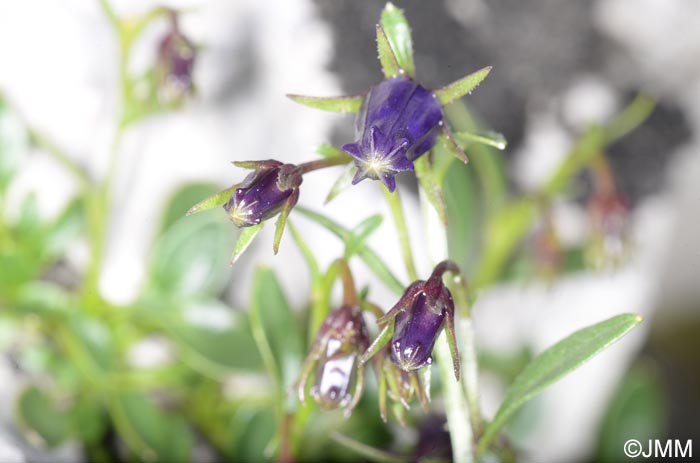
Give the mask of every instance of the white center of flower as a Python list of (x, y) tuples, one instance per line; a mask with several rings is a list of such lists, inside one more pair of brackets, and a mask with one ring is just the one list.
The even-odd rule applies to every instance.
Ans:
[(378, 176), (383, 174), (388, 170), (390, 170), (391, 163), (390, 159), (385, 158), (377, 153), (373, 153), (366, 159), (366, 171), (371, 174)]

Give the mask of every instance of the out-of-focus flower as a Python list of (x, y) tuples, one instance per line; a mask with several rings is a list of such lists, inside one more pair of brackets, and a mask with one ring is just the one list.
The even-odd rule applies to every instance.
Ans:
[(197, 51), (195, 45), (180, 31), (177, 12), (170, 11), (171, 24), (170, 29), (160, 43), (158, 49), (158, 55), (156, 69), (156, 73), (159, 101), (165, 105), (177, 105), (188, 95), (194, 93), (194, 86), (192, 76), (195, 64)]
[(608, 265), (619, 265), (627, 258), (629, 249), (630, 217), (630, 209), (629, 204), (625, 197), (615, 192), (594, 194), (587, 205), (591, 234), (586, 256), (590, 264), (596, 267), (602, 267)]
[(390, 191), (395, 191), (395, 175), (400, 172), (414, 170), (413, 161), (433, 147), (442, 125), (443, 115), (440, 103), (433, 93), (409, 78), (398, 77), (386, 80), (371, 88), (364, 100), (356, 119), (356, 142), (344, 145), (342, 149), (352, 155), (358, 170), (353, 180), (353, 185), (367, 178), (382, 181)]
[(267, 161), (235, 162), (234, 164), (245, 167), (255, 168), (234, 191), (227, 203), (223, 206), (236, 226), (240, 228), (257, 225), (279, 213), (284, 208), (291, 209), (296, 203), (299, 196), (299, 186), (303, 181), (302, 175), (297, 166), (292, 164), (284, 164), (275, 160), (265, 160)]
[(318, 364), (315, 382), (310, 391), (311, 397), (324, 409), (344, 408), (347, 416), (360, 400), (364, 384), (364, 367), (359, 365), (359, 358), (369, 346), (369, 336), (360, 308), (355, 305), (344, 305), (329, 314), (320, 328), (304, 364), (298, 385), (298, 393), (300, 401), (304, 402), (306, 383), (314, 365)]

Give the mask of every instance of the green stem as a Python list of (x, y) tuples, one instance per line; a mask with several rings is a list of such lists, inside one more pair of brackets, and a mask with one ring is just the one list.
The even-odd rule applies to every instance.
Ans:
[[(470, 418), (470, 410), (462, 388), (456, 380), (452, 367), (451, 355), (444, 331), (436, 343), (435, 351), (439, 371), (444, 390), (444, 397), (448, 428), (450, 433), (454, 461), (458, 463), (472, 463), (474, 459), (473, 448), (474, 432)], [(430, 203), (424, 191), (420, 189), (420, 198), (429, 246), (430, 257), (435, 264), (444, 260), (448, 257), (447, 246), (447, 231), (445, 226)], [(463, 377), (467, 374), (474, 374), (477, 370), (475, 355), (466, 355), (463, 361)], [(473, 342), (473, 337), (459, 333), (462, 338), (462, 342)], [(475, 378), (469, 378), (469, 383), (475, 383)], [(474, 405), (478, 405), (477, 399), (473, 399)]]
[(409, 278), (412, 282), (419, 279), (416, 270), (412, 253), (408, 229), (402, 207), (398, 189), (393, 194), (383, 185), (382, 190), (390, 208), (394, 222), (396, 227), (403, 258)]

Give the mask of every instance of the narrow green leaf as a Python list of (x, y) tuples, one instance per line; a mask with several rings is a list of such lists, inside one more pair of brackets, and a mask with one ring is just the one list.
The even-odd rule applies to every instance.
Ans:
[(279, 247), (285, 228), (289, 214), (292, 208), (297, 201), (299, 196), (299, 191), (295, 189), (292, 194), (286, 201), (278, 216), (275, 226), (275, 231), (273, 241), (273, 251), (275, 255), (278, 253)]
[(377, 45), (379, 57), (383, 73), (386, 79), (396, 77), (400, 74), (404, 73), (400, 66), (389, 41), (382, 26), (378, 24), (376, 28)]
[(353, 163), (347, 165), (341, 174), (335, 182), (331, 188), (325, 200), (324, 204), (327, 204), (340, 194), (352, 186), (352, 181), (357, 170), (357, 166)]
[(455, 138), (461, 143), (465, 144), (469, 144), (473, 142), (482, 144), (493, 147), (500, 150), (504, 150), (507, 146), (507, 142), (504, 136), (499, 133), (491, 131), (486, 131), (481, 133), (459, 132), (454, 134)]
[(354, 228), (345, 240), (345, 256), (347, 260), (352, 256), (358, 253), (358, 251), (364, 247), (366, 241), (373, 232), (381, 225), (383, 218), (381, 215), (373, 215), (364, 220)]
[(492, 67), (488, 66), (477, 71), (444, 87), (435, 91), (435, 94), (442, 105), (446, 105), (468, 94), (484, 80), (491, 71)]
[(391, 3), (387, 3), (381, 15), (381, 24), (392, 49), (395, 57), (401, 69), (402, 69), (412, 77), (415, 75), (415, 71), (411, 33), (409, 25), (401, 9), (396, 7)]
[(187, 215), (190, 215), (219, 206), (223, 206), (229, 199), (238, 186), (239, 185), (235, 185), (219, 192), (206, 198), (190, 208), (187, 212)]
[(537, 215), (538, 207), (536, 200), (529, 198), (523, 198), (512, 202), (493, 215), (485, 226), (484, 235), (489, 241), (476, 266), (477, 270), (471, 282), (473, 288), (479, 289), (495, 281), (500, 275), (503, 267), (522, 238), (531, 228)]
[(233, 265), (238, 259), (245, 251), (249, 247), (253, 240), (262, 228), (265, 222), (261, 222), (260, 224), (247, 227), (243, 228), (235, 245), (230, 264)]
[(317, 97), (289, 94), (288, 94), (287, 97), (297, 103), (316, 109), (333, 112), (339, 112), (343, 113), (348, 112), (358, 112), (364, 99), (364, 95), (335, 97)]
[(415, 172), (420, 184), (433, 208), (435, 209), (443, 224), (447, 225), (447, 211), (443, 194), (440, 186), (437, 182), (431, 168), (429, 156), (422, 156), (414, 162)]
[(266, 367), (276, 382), (279, 411), (292, 411), (297, 404), (296, 400), (287, 393), (297, 379), (304, 355), (303, 348), (303, 339), (297, 322), (280, 285), (273, 271), (269, 268), (261, 267), (256, 272), (254, 277), (249, 314), (249, 318), (254, 337)]
[[(372, 272), (390, 289), (400, 296), (403, 293), (405, 286), (391, 271), (384, 261), (370, 247), (364, 246), (358, 251), (358, 255)], [(294, 210), (322, 226), (342, 240), (345, 241), (350, 233), (350, 231), (323, 215), (300, 206), (296, 206)]]
[(69, 422), (67, 420), (67, 416), (64, 412), (60, 411), (54, 402), (46, 393), (35, 386), (30, 386), (22, 392), (17, 403), (17, 411), (19, 420), (25, 429), (33, 434), (35, 442), (37, 437), (41, 440), (40, 444), (49, 447), (54, 447), (60, 444), (68, 438), (70, 430)]
[(615, 316), (604, 321), (575, 332), (546, 350), (533, 359), (517, 377), (510, 388), (492, 421), (486, 428), (477, 448), (477, 455), (484, 454), (499, 431), (520, 407), (527, 401), (568, 373), (574, 370), (619, 339), (642, 321), (641, 316), (629, 313)]
[(381, 463), (408, 463), (408, 459), (399, 457), (387, 452), (370, 446), (335, 432), (329, 437), (338, 443), (354, 451), (370, 461)]

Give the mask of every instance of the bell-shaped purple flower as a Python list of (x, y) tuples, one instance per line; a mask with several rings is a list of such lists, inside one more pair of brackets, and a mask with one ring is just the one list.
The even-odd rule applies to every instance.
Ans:
[(377, 320), (378, 324), (383, 325), (393, 320), (394, 328), (390, 343), (390, 358), (400, 368), (405, 371), (413, 371), (432, 363), (432, 349), (443, 327), (447, 329), (448, 339), (452, 355), (456, 377), (459, 378), (459, 356), (456, 346), (454, 326), (454, 303), (451, 293), (442, 280), (443, 274), (448, 271), (459, 275), (459, 268), (452, 261), (444, 261), (437, 265), (428, 280), (418, 280), (411, 284), (391, 310)]
[(299, 194), (298, 188), (302, 181), (302, 176), (297, 166), (290, 164), (284, 164), (275, 160), (267, 160), (267, 161), (236, 163), (237, 164), (256, 168), (238, 186), (231, 196), (227, 203), (223, 206), (236, 226), (240, 228), (257, 225), (279, 213), (284, 208), (291, 209), (297, 202)]
[(324, 409), (344, 408), (348, 415), (360, 399), (364, 383), (364, 368), (359, 366), (359, 359), (369, 346), (369, 336), (360, 307), (353, 305), (344, 305), (329, 314), (321, 326), (303, 367), (298, 386), (299, 400), (304, 401), (306, 380), (317, 362), (316, 380), (310, 391), (311, 397)]
[(391, 192), (395, 189), (395, 175), (400, 172), (413, 170), (413, 161), (433, 147), (442, 125), (443, 113), (440, 103), (433, 93), (411, 79), (399, 77), (386, 80), (371, 88), (364, 100), (356, 119), (356, 142), (344, 145), (342, 149), (352, 155), (358, 171), (353, 180), (353, 185), (366, 178), (382, 181)]
[(413, 297), (410, 307), (396, 316), (394, 334), (391, 341), (391, 360), (405, 371), (411, 371), (432, 363), (432, 351), (437, 337), (444, 326), (447, 313), (454, 313), (454, 303), (449, 290), (443, 285), (441, 279), (437, 285), (429, 280), (425, 282), (419, 282), (420, 289)]

